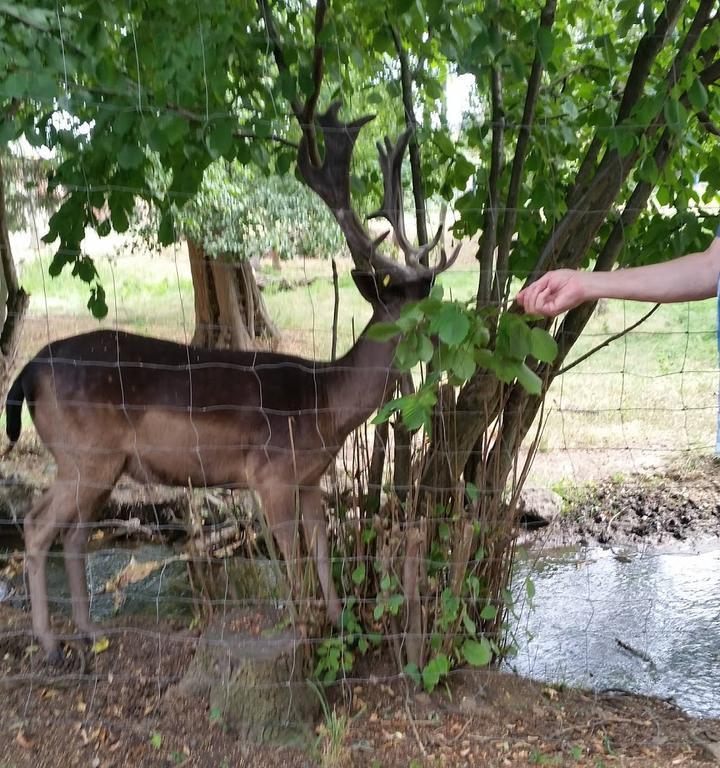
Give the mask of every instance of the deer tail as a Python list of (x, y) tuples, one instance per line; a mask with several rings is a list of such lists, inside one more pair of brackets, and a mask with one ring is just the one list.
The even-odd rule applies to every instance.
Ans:
[(25, 398), (25, 394), (22, 384), (22, 372), (15, 380), (10, 388), (6, 401), (6, 433), (9, 439), (10, 443), (7, 449), (3, 452), (2, 457), (6, 456), (12, 449), (20, 436), (22, 424), (21, 419), (22, 405)]

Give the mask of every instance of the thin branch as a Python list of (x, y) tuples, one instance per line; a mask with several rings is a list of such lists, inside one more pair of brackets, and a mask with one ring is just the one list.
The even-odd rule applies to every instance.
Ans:
[(635, 105), (642, 95), (652, 66), (661, 50), (664, 46), (668, 35), (675, 27), (687, 0), (669, 0), (655, 21), (653, 28), (648, 30), (638, 44), (631, 68), (625, 86), (616, 121), (616, 125), (625, 120), (631, 113)]
[(699, 75), (699, 78), (704, 85), (711, 85), (720, 79), (720, 59), (717, 59), (710, 65), (701, 71)]
[(631, 332), (648, 319), (660, 308), (661, 304), (657, 303), (637, 321), (625, 329), (607, 338), (607, 339), (579, 357), (571, 363), (557, 371), (553, 376), (558, 376), (562, 375), (578, 365), (602, 349)]
[(323, 29), (327, 8), (327, 0), (317, 0), (315, 13), (314, 32), (313, 72), (313, 91), (308, 97), (303, 108), (302, 115), (303, 128), (308, 141), (308, 148), (312, 164), (317, 167), (321, 165), (321, 160), (317, 140), (314, 121), (315, 112), (319, 98), (324, 74), (324, 49), (319, 40), (320, 35)]
[(712, 120), (707, 111), (701, 111), (696, 113), (696, 117), (704, 129), (709, 133), (716, 136), (720, 136), (720, 129)]
[(491, 158), (488, 186), (487, 204), (484, 216), (483, 227), (477, 257), (480, 264), (480, 274), (478, 283), (477, 302), (478, 309), (487, 306), (490, 300), (493, 273), (492, 265), (497, 239), (499, 192), (500, 179), (504, 162), (504, 134), (505, 124), (501, 72), (499, 67), (494, 65), (490, 70), (490, 81), (492, 108), (492, 135)]
[[(627, 118), (642, 95), (653, 64), (665, 43), (667, 36), (676, 24), (687, 0), (669, 0), (656, 19), (652, 29), (648, 30), (638, 43), (623, 93), (615, 123), (616, 127)], [(568, 196), (568, 208), (575, 209), (579, 207), (576, 201), (579, 194), (585, 196), (594, 182), (591, 178), (591, 172), (595, 166), (600, 151), (604, 145), (604, 141), (595, 136), (582, 162), (572, 190)], [(610, 151), (605, 154), (599, 168), (603, 168), (603, 162), (611, 161), (618, 155), (617, 151)]]
[[(528, 84), (522, 119), (512, 164), (511, 177), (506, 200), (502, 231), (498, 245), (498, 254), (495, 281), (496, 285), (493, 295), (500, 300), (504, 297), (508, 282), (508, 269), (510, 246), (517, 218), (517, 207), (527, 147), (531, 133), (544, 65), (540, 52), (536, 51)], [(556, 7), (556, 0), (548, 0), (540, 16), (540, 27), (550, 29), (554, 23)]]
[(332, 334), (331, 355), (331, 360), (336, 361), (338, 329), (339, 305), (339, 288), (337, 264), (335, 258), (331, 258), (332, 273), (333, 293), (334, 297), (333, 308)]
[(417, 119), (414, 111), (412, 89), (412, 76), (409, 65), (408, 56), (396, 27), (388, 21), (388, 25), (392, 36), (400, 64), (402, 97), (403, 101), (406, 127), (412, 130), (409, 146), (409, 153), (416, 218), (418, 244), (423, 245), (428, 244), (425, 197), (421, 165), (420, 151), (416, 136)]
[[(277, 31), (269, 4), (266, 0), (257, 0), (259, 9), (265, 26), (272, 49), (274, 58), (279, 71), (282, 72), (289, 72), (289, 67), (285, 58), (280, 39)], [(296, 118), (302, 122), (303, 110), (302, 105), (297, 97), (290, 103)]]

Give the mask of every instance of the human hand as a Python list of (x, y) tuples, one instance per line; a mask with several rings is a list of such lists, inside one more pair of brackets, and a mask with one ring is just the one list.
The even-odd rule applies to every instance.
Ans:
[(588, 273), (569, 269), (559, 269), (546, 273), (525, 288), (517, 295), (516, 300), (524, 309), (526, 313), (540, 315), (550, 318), (577, 306), (590, 298), (588, 286)]

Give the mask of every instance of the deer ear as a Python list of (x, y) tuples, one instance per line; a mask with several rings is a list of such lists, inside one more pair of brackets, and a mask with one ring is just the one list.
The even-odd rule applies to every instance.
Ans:
[(362, 297), (371, 304), (374, 305), (380, 300), (381, 289), (378, 283), (378, 276), (375, 274), (358, 270), (352, 270), (351, 275), (356, 286)]

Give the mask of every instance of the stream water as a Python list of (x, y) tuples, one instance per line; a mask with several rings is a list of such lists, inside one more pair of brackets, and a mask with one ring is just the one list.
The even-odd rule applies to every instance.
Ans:
[(669, 698), (690, 714), (720, 718), (720, 549), (663, 552), (656, 550), (618, 559), (611, 551), (598, 549), (581, 552), (560, 553), (520, 565), (514, 583), (519, 594), (530, 575), (536, 589), (531, 607), (526, 601), (514, 626), (521, 651), (509, 664), (521, 674), (539, 679), (595, 689), (619, 688), (646, 695)]
[[(520, 653), (507, 663), (519, 673), (537, 679), (600, 690), (614, 688), (670, 699), (693, 716), (720, 717), (720, 548), (715, 548), (666, 551), (656, 549), (619, 558), (609, 550), (570, 551), (550, 553), (518, 564), (513, 591), (524, 596), (527, 576), (533, 580), (535, 591), (531, 606), (524, 598), (513, 626)], [(147, 612), (160, 616), (190, 616), (192, 601), (184, 563), (175, 562), (127, 588), (122, 613)], [(173, 553), (164, 547), (142, 546), (132, 550), (117, 549), (91, 554), (89, 576), (95, 589), (123, 569), (133, 555), (137, 561), (162, 560)], [(70, 610), (60, 554), (49, 562), (50, 594), (56, 609)], [(92, 605), (93, 618), (101, 621), (117, 611), (112, 595), (95, 595)]]

